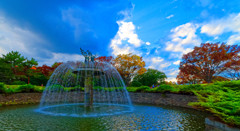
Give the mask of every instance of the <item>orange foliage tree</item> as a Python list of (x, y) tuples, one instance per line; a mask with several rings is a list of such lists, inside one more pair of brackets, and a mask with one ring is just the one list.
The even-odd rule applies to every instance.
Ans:
[(217, 76), (222, 73), (228, 69), (232, 67), (240, 66), (239, 63), (233, 61), (236, 60), (239, 56), (240, 50), (240, 46), (238, 45), (229, 45), (222, 43), (223, 44), (215, 43), (204, 43), (206, 44), (201, 44), (200, 47), (195, 47), (193, 51), (188, 53), (188, 54), (183, 55), (182, 60), (179, 67), (180, 71), (178, 76), (177, 79), (179, 81), (184, 78), (185, 79), (189, 77), (190, 76), (194, 78), (192, 79), (199, 79), (208, 83), (212, 82), (214, 76)]
[(142, 74), (146, 72), (145, 63), (142, 58), (143, 57), (137, 56), (139, 55), (134, 55), (130, 53), (131, 54), (122, 54), (118, 55), (114, 60), (113, 58), (113, 63), (112, 61), (113, 66), (117, 69), (120, 74), (125, 82), (125, 83), (127, 86), (129, 85), (131, 80), (134, 76), (138, 74)]

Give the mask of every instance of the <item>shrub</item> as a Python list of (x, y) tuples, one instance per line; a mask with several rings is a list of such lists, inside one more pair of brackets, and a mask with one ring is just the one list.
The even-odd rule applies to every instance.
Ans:
[(240, 80), (236, 81), (227, 81), (219, 82), (215, 82), (214, 85), (216, 85), (220, 87), (226, 87), (233, 90), (240, 90)]
[(127, 91), (132, 92), (136, 92), (136, 91), (138, 87), (126, 87)]
[(5, 84), (4, 83), (0, 83), (0, 93), (5, 93)]
[(130, 86), (135, 87), (139, 87), (143, 85), (138, 81), (132, 81)]
[(136, 92), (146, 92), (151, 88), (147, 86), (142, 86), (138, 87), (135, 91)]
[(168, 92), (166, 91), (170, 92), (175, 90), (174, 89), (171, 85), (163, 84), (158, 87), (152, 89), (153, 92)]
[(37, 92), (44, 92), (42, 91), (46, 88), (43, 86), (34, 86), (34, 91)]
[(225, 122), (229, 124), (234, 125), (240, 126), (240, 90), (238, 89), (240, 84), (240, 79), (239, 81), (235, 81), (227, 82), (229, 81), (220, 82), (216, 82), (212, 84), (205, 85), (203, 89), (198, 91), (194, 91), (195, 95), (198, 96), (198, 101), (200, 102), (195, 102), (188, 104), (203, 109), (204, 109), (211, 112), (216, 116), (217, 116)]
[(14, 85), (23, 85), (27, 84), (23, 81), (15, 81), (10, 84)]
[(179, 92), (186, 93), (190, 93), (196, 90), (199, 91), (197, 90), (201, 90), (204, 88), (199, 84), (192, 84), (190, 85), (182, 85), (178, 87), (179, 91)]
[(34, 86), (30, 84), (24, 84), (26, 85), (21, 85), (16, 89), (18, 93), (19, 92), (27, 93), (31, 92), (35, 92)]

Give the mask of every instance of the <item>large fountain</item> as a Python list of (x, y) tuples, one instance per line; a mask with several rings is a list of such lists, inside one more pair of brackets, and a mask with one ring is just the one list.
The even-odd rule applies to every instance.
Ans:
[(63, 116), (88, 117), (102, 116), (109, 115), (121, 114), (127, 112), (131, 112), (133, 109), (132, 104), (127, 91), (124, 83), (120, 75), (116, 69), (110, 64), (106, 62), (98, 62), (94, 61), (95, 56), (88, 51), (86, 52), (81, 49), (81, 53), (85, 58), (85, 62), (67, 62), (62, 64), (55, 70), (50, 78), (46, 87), (43, 94), (38, 112), (50, 115)]

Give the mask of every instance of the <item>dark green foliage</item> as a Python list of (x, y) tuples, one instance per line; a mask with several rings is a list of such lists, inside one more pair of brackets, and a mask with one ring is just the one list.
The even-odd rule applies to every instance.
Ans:
[(4, 59), (0, 58), (0, 81), (6, 83), (6, 84), (10, 84), (14, 79), (14, 75), (11, 67), (11, 64), (4, 61)]
[(154, 86), (164, 83), (165, 79), (167, 78), (165, 74), (165, 73), (159, 71), (154, 69), (148, 69), (146, 73), (145, 71), (145, 73), (141, 75), (136, 75), (138, 76), (134, 77), (133, 81), (137, 81), (143, 85), (145, 86), (149, 86), (149, 87), (153, 85), (156, 85)]
[(0, 93), (5, 93), (5, 84), (4, 83), (0, 83)]
[(48, 78), (42, 74), (38, 74), (38, 75), (31, 76), (30, 78), (30, 82), (31, 84), (41, 86), (41, 85), (45, 86), (47, 84), (48, 80)]
[(17, 92), (28, 93), (32, 92), (36, 92), (36, 90), (35, 90), (33, 85), (29, 84), (24, 84), (26, 85), (20, 85), (16, 90)]
[(10, 84), (15, 85), (25, 85), (27, 83), (23, 81), (15, 81)]
[(143, 85), (138, 81), (135, 81), (135, 80), (131, 82), (130, 86), (133, 87), (139, 87)]
[(11, 65), (11, 67), (19, 66), (23, 64), (22, 63), (27, 59), (18, 52), (16, 51), (12, 51), (10, 52), (5, 55), (3, 55), (3, 58), (6, 63), (10, 63)]

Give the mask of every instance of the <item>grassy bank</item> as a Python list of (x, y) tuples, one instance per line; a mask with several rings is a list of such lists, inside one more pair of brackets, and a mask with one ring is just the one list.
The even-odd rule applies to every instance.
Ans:
[(184, 85), (161, 85), (158, 87), (151, 89), (148, 87), (143, 86), (141, 87), (127, 87), (128, 91), (133, 92), (158, 92), (165, 93), (167, 92), (185, 94), (193, 94), (197, 96), (198, 98), (198, 102), (190, 103), (188, 104), (196, 108), (207, 111), (212, 113), (226, 123), (232, 125), (240, 127), (240, 80), (237, 81), (231, 81), (217, 82), (210, 84), (206, 84)]
[(21, 85), (6, 85), (2, 83), (0, 83), (0, 94), (6, 94), (21, 93), (26, 93), (39, 92), (43, 92), (43, 91), (45, 87), (41, 86), (37, 86), (29, 84)]
[[(189, 94), (196, 95), (198, 98), (198, 102), (190, 103), (188, 104), (196, 108), (198, 108), (212, 113), (226, 123), (240, 127), (240, 80), (238, 81), (233, 81), (217, 82), (210, 84), (206, 84), (184, 85), (161, 85), (158, 87), (151, 89), (147, 86), (135, 87), (127, 87), (128, 92), (139, 92), (160, 93), (166, 93), (168, 92), (182, 94)], [(7, 94), (23, 92), (41, 92), (43, 91), (45, 87), (40, 86), (28, 85), (5, 85), (1, 83), (0, 84), (0, 93)], [(78, 88), (72, 87), (70, 87), (64, 88), (60, 86), (56, 86), (56, 88), (58, 88), (69, 91), (73, 91), (77, 89)], [(109, 89), (101, 87), (94, 87), (94, 89), (99, 90), (107, 90), (111, 91), (111, 89)], [(79, 88), (83, 91), (85, 89), (83, 88)], [(117, 88), (120, 90), (123, 88)]]

